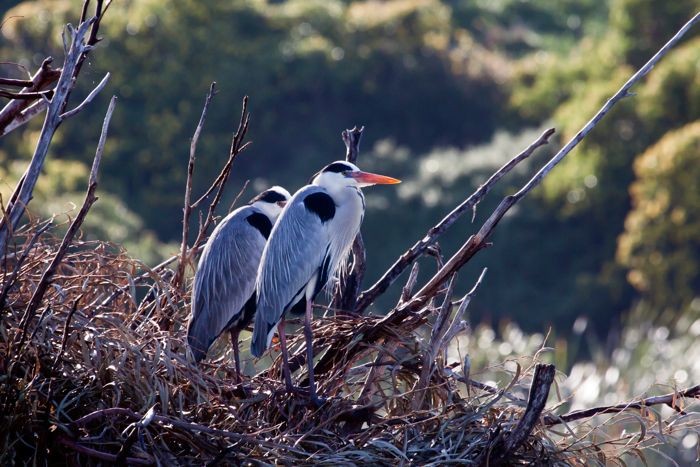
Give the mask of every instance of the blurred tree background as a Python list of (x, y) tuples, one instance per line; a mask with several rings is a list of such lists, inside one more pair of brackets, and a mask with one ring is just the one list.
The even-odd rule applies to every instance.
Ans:
[[(576, 132), (616, 89), (700, 8), (700, 0), (562, 0), (405, 0), (383, 1), (292, 0), (284, 1), (143, 0), (113, 2), (100, 30), (104, 38), (82, 72), (76, 101), (109, 71), (113, 74), (105, 93), (82, 114), (59, 128), (46, 170), (33, 210), (42, 215), (65, 212), (80, 199), (109, 94), (119, 96), (102, 167), (101, 197), (85, 234), (116, 242), (150, 264), (177, 251), (189, 144), (210, 81), (217, 81), (220, 93), (213, 101), (198, 150), (194, 195), (202, 194), (225, 160), (243, 95), (251, 96), (251, 148), (236, 162), (226, 207), (246, 179), (253, 181), (246, 197), (273, 183), (294, 191), (325, 163), (344, 157), (340, 131), (359, 123), (366, 126), (361, 166), (404, 179), (400, 187), (367, 189), (368, 209), (363, 229), (368, 250), (367, 286), (400, 254), (498, 167), (532, 141), (546, 124), (556, 126), (559, 138), (517, 170), (477, 211), (475, 223), (488, 214), (497, 201), (529, 176), (551, 151)], [(637, 96), (621, 102), (542, 186), (499, 226), (492, 247), (461, 273), (461, 289), (469, 287), (483, 265), (490, 267), (486, 280), (471, 308), (474, 322), (512, 320), (527, 332), (543, 332), (551, 325), (560, 337), (585, 331), (598, 341), (614, 341), (628, 316), (670, 326), (683, 315), (690, 324), (700, 315), (700, 44), (696, 30), (666, 57), (636, 90)], [(74, 0), (0, 1), (3, 14), (1, 51), (3, 59), (34, 70), (48, 54), (62, 61), (61, 30), (65, 22), (76, 22), (79, 9)], [(39, 118), (4, 139), (0, 148), (0, 190), (5, 200), (33, 151), (41, 122)], [(475, 228), (466, 217), (440, 242), (444, 255), (450, 255)], [(2, 76), (26, 77), (18, 66), (2, 64)], [(396, 299), (398, 288), (377, 304), (386, 308)], [(422, 259), (423, 275), (433, 270), (435, 262)]]

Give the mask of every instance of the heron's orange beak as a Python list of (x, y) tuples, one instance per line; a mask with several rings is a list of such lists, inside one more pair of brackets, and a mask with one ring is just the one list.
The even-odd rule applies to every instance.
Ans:
[(391, 177), (377, 174), (359, 171), (347, 173), (347, 176), (351, 177), (355, 179), (360, 183), (365, 185), (386, 184), (398, 184), (402, 181)]

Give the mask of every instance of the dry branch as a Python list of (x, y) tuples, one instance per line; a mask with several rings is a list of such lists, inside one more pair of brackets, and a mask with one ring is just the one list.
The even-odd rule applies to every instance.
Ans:
[(59, 248), (51, 262), (44, 272), (25, 310), (21, 323), (22, 333), (16, 347), (17, 353), (21, 352), (29, 323), (34, 315), (56, 271), (84, 220), (93, 203), (97, 200), (95, 193), (97, 186), (97, 177), (99, 166), (103, 153), (109, 125), (117, 98), (113, 95), (105, 116), (95, 156), (90, 173), (87, 192), (82, 207), (66, 232)]
[(196, 156), (196, 147), (205, 121), (208, 108), (211, 101), (216, 92), (216, 83), (212, 82), (206, 97), (200, 118), (191, 141), (189, 157), (187, 169), (187, 176), (183, 212), (183, 221), (180, 259), (176, 273), (173, 279), (173, 284), (182, 288), (186, 265), (189, 261), (187, 244), (188, 240), (190, 215), (192, 207), (190, 203), (192, 186), (192, 180)]
[[(62, 72), (55, 89), (54, 95), (49, 106), (36, 149), (29, 165), (17, 186), (7, 207), (7, 214), (0, 223), (0, 251), (4, 252), (9, 240), (9, 234), (16, 229), (24, 213), (26, 207), (32, 198), (34, 188), (43, 167), (53, 135), (64, 119), (63, 115), (71, 92), (75, 85), (75, 81), (78, 64), (82, 62), (84, 54), (93, 48), (84, 38), (92, 25), (98, 20), (94, 17), (80, 24), (76, 31), (70, 24), (68, 28), (71, 36), (71, 46), (67, 49)], [(104, 81), (98, 85), (99, 90), (104, 85)], [(94, 97), (95, 92), (89, 94)]]
[(613, 405), (609, 405), (574, 411), (563, 415), (547, 415), (544, 419), (544, 424), (550, 426), (588, 418), (598, 415), (617, 413), (632, 409), (637, 410), (656, 405), (666, 405), (677, 411), (681, 411), (680, 400), (688, 398), (700, 399), (700, 384), (687, 389), (659, 396), (654, 396), (633, 401)]
[(209, 188), (205, 192), (196, 202), (192, 204), (192, 208), (196, 208), (202, 202), (215, 190), (224, 185), (229, 176), (233, 161), (238, 154), (248, 147), (249, 143), (242, 144), (248, 129), (250, 116), (247, 109), (248, 105), (248, 96), (244, 96), (242, 106), (241, 115), (237, 129), (233, 136), (229, 154), (229, 158), (216, 178)]
[[(6, 78), (0, 78), (0, 85), (18, 86), (23, 83), (25, 86), (18, 95), (4, 95), (13, 99), (0, 112), (0, 136), (3, 136), (29, 121), (48, 107), (47, 99), (41, 97), (40, 92), (58, 80), (62, 74), (61, 70), (54, 70), (49, 66), (53, 59), (49, 56), (43, 62), (39, 69), (30, 80), (17, 80)], [(90, 33), (86, 42), (87, 46), (92, 47), (100, 40), (97, 36), (101, 20), (111, 3), (109, 1), (103, 9), (103, 0), (97, 0), (95, 10), (94, 21), (90, 29)], [(70, 77), (74, 82), (77, 77), (90, 49), (86, 48), (77, 61)], [(88, 20), (87, 13), (90, 0), (84, 0), (82, 11), (79, 24), (83, 24)], [(70, 94), (70, 90), (59, 111), (64, 112)], [(50, 94), (46, 97), (51, 98)]]
[(516, 427), (507, 435), (503, 448), (499, 450), (497, 454), (493, 460), (497, 463), (504, 462), (511, 458), (529, 436), (539, 420), (548, 398), (550, 388), (553, 382), (555, 374), (555, 369), (554, 365), (538, 364), (536, 365), (526, 409)]
[[(40, 67), (37, 71), (31, 78), (31, 83), (20, 91), (20, 94), (36, 92), (43, 90), (48, 86), (58, 80), (61, 74), (61, 70), (55, 70), (51, 68), (52, 58), (48, 57), (42, 63)], [(11, 131), (19, 125), (14, 123), (27, 111), (32, 102), (24, 100), (11, 100), (0, 112), (0, 136), (3, 136)]]
[(250, 142), (243, 143), (248, 130), (250, 118), (248, 111), (248, 96), (244, 96), (242, 104), (241, 114), (238, 126), (233, 136), (228, 159), (220, 173), (210, 187), (200, 199), (192, 205), (192, 208), (196, 207), (199, 203), (215, 190), (215, 195), (208, 208), (204, 223), (200, 226), (198, 234), (191, 249), (197, 249), (203, 244), (207, 236), (208, 229), (214, 219), (214, 212), (220, 201), (226, 184), (230, 175), (233, 163), (237, 156), (249, 146)]
[[(353, 312), (360, 290), (366, 267), (366, 252), (361, 232), (358, 232), (352, 246), (351, 260), (346, 263), (345, 270), (340, 273), (340, 279), (336, 285), (331, 303), (331, 308)], [(356, 163), (359, 152), (359, 147), (364, 129), (365, 128), (356, 126), (351, 129), (344, 130), (341, 134), (342, 139), (346, 147), (346, 160), (352, 163)]]

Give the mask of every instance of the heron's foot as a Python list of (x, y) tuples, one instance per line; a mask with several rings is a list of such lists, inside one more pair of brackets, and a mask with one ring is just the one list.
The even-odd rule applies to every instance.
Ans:
[(309, 400), (310, 404), (314, 405), (317, 408), (321, 408), (328, 400), (329, 399), (320, 396), (316, 393), (315, 392), (311, 394), (310, 393)]

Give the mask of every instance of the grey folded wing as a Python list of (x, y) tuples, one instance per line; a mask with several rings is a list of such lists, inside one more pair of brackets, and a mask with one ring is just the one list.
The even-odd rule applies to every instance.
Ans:
[(233, 212), (218, 225), (207, 243), (200, 259), (194, 282), (192, 301), (192, 316), (188, 330), (188, 340), (197, 361), (204, 357), (210, 345), (223, 331), (237, 326), (241, 327), (248, 324), (242, 322), (244, 306), (254, 292), (257, 269), (267, 239), (245, 219), (256, 210), (248, 206)]
[(284, 314), (304, 293), (307, 283), (319, 273), (326, 257), (329, 243), (327, 227), (318, 216), (307, 209), (303, 201), (307, 195), (320, 191), (319, 187), (309, 186), (295, 194), (273, 228), (263, 254), (259, 268), (256, 286), (257, 302), (254, 331), (251, 349), (254, 355), (260, 356), (268, 346), (271, 331), (279, 322)]

